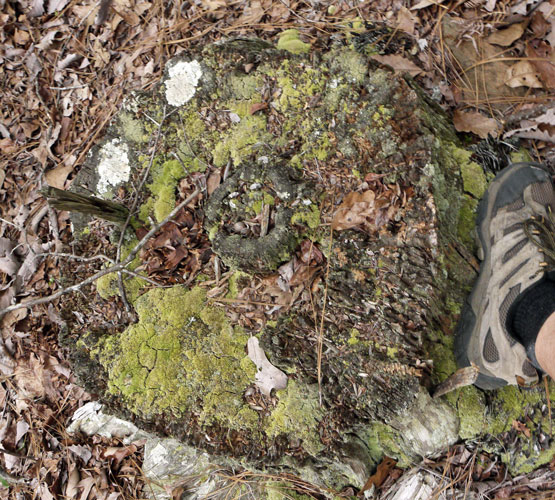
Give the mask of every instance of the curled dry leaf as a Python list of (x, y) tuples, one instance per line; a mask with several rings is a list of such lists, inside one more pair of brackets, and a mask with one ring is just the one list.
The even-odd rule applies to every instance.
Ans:
[(479, 136), (480, 138), (485, 139), (490, 135), (497, 137), (500, 131), (500, 127), (496, 120), (485, 116), (478, 112), (465, 112), (458, 110), (454, 111), (453, 122), (457, 131), (462, 132), (471, 132)]
[(399, 10), (397, 18), (397, 23), (396, 28), (406, 32), (413, 35), (415, 31), (415, 24), (418, 20), (416, 16), (410, 12), (407, 8), (403, 6)]
[(269, 362), (263, 350), (259, 345), (259, 340), (255, 337), (250, 337), (247, 344), (248, 355), (249, 357), (257, 367), (257, 372), (255, 377), (256, 385), (264, 395), (269, 396), (272, 389), (280, 390), (285, 388), (287, 385), (287, 375)]
[(505, 85), (506, 85), (512, 88), (524, 86), (532, 88), (542, 88), (542, 84), (538, 78), (538, 75), (533, 65), (528, 60), (522, 60), (507, 69)]
[(524, 25), (520, 23), (516, 24), (513, 24), (507, 28), (499, 30), (495, 32), (488, 36), (487, 40), (489, 43), (506, 47), (511, 45), (512, 43), (520, 38), (524, 32)]
[(352, 228), (365, 223), (367, 218), (373, 216), (375, 211), (374, 207), (375, 195), (373, 191), (369, 190), (362, 193), (352, 192), (347, 195), (342, 203), (337, 210), (331, 224), (332, 229), (340, 231)]
[(530, 62), (538, 72), (541, 80), (547, 89), (555, 89), (555, 53), (552, 47), (545, 42), (541, 41), (535, 47), (531, 44), (527, 45), (526, 52), (527, 56), (531, 58)]
[(555, 108), (551, 108), (545, 113), (532, 120), (523, 120), (521, 123), (521, 128), (510, 131), (503, 136), (507, 138), (513, 136), (530, 139), (535, 139), (550, 142), (555, 142)]

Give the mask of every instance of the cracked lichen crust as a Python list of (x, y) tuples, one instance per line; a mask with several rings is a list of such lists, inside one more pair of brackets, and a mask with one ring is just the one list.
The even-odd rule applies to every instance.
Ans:
[(108, 393), (122, 399), (132, 412), (147, 419), (157, 414), (167, 413), (177, 418), (193, 415), (206, 425), (216, 423), (232, 428), (251, 427), (258, 419), (256, 413), (245, 406), (242, 399), (244, 391), (254, 378), (255, 368), (251, 361), (246, 357), (245, 348), (248, 336), (239, 329), (231, 327), (222, 310), (206, 305), (205, 292), (198, 288), (189, 291), (179, 286), (169, 289), (155, 289), (144, 294), (134, 303), (140, 320), (120, 334), (103, 338), (96, 348), (97, 358), (108, 374)]
[[(214, 251), (231, 267), (247, 271), (268, 272), (274, 270), (283, 262), (289, 260), (291, 251), (296, 247), (299, 235), (292, 224), (294, 212), (293, 206), (301, 204), (302, 195), (306, 188), (304, 184), (295, 178), (293, 170), (283, 164), (264, 166), (248, 165), (240, 168), (217, 188), (210, 198), (205, 211), (205, 226), (211, 237)], [(248, 222), (257, 216), (264, 217), (264, 205), (269, 209), (266, 214), (268, 226), (267, 234), (262, 235), (252, 234), (248, 228)]]

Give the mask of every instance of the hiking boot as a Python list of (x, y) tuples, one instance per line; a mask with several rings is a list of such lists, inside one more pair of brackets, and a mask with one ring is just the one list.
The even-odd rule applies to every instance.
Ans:
[(545, 219), (552, 220), (552, 211), (555, 207), (555, 195), (550, 173), (539, 163), (517, 163), (511, 165), (499, 173), (491, 183), (479, 205), (477, 213), (477, 236), (481, 263), (479, 275), (471, 293), (465, 302), (455, 332), (455, 355), (460, 368), (475, 363), (480, 370), (475, 385), (483, 389), (494, 389), (507, 385), (535, 385), (539, 379), (538, 372), (528, 358), (525, 347), (514, 338), (514, 333), (507, 319), (511, 308), (525, 291), (544, 278), (547, 256), (540, 250), (541, 240), (532, 230)]

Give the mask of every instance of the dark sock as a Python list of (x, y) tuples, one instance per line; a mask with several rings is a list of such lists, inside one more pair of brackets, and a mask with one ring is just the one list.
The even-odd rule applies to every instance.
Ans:
[(531, 360), (535, 367), (543, 371), (541, 367), (538, 363), (535, 354), (535, 345), (538, 333), (546, 320), (555, 310), (555, 282), (546, 278), (541, 280), (526, 290), (518, 300), (512, 306), (507, 318), (508, 329), (517, 340), (524, 345), (529, 359)]

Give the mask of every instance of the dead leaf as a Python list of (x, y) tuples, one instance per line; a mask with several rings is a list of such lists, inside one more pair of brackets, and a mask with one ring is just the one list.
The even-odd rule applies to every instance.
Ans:
[(506, 79), (505, 83), (507, 86), (512, 88), (524, 86), (532, 88), (542, 88), (542, 84), (538, 78), (538, 75), (533, 65), (528, 60), (523, 60), (518, 62), (514, 65), (508, 68), (506, 75)]
[(104, 450), (103, 455), (106, 458), (112, 458), (116, 465), (118, 465), (125, 458), (133, 454), (137, 451), (137, 446), (133, 444), (132, 445), (121, 447), (108, 447)]
[(65, 182), (70, 173), (73, 171), (73, 166), (67, 166), (62, 164), (57, 167), (51, 170), (47, 171), (45, 175), (46, 181), (48, 185), (59, 189), (65, 189)]
[(206, 182), (207, 188), (207, 192), (208, 196), (210, 196), (220, 184), (221, 180), (221, 174), (219, 169), (210, 174)]
[(226, 0), (201, 0), (201, 4), (203, 8), (211, 11), (215, 11), (221, 8), (225, 8), (226, 6)]
[(249, 110), (249, 114), (252, 115), (261, 110), (266, 109), (268, 108), (268, 104), (264, 102), (259, 102), (261, 103), (256, 103), (251, 106)]
[(365, 491), (370, 489), (374, 485), (377, 489), (382, 485), (385, 480), (389, 475), (390, 471), (396, 466), (397, 462), (393, 459), (389, 457), (384, 456), (381, 462), (378, 466), (376, 471), (367, 481), (359, 493), (359, 497)]
[(453, 120), (454, 125), (457, 131), (462, 132), (471, 132), (479, 136), (480, 138), (485, 139), (490, 135), (497, 137), (500, 131), (500, 127), (496, 120), (485, 116), (478, 112), (466, 112), (458, 110), (455, 110)]
[(396, 73), (408, 73), (412, 76), (416, 76), (422, 72), (422, 69), (415, 64), (411, 61), (400, 55), (396, 54), (392, 54), (390, 55), (375, 55), (371, 58), (381, 63), (389, 66), (393, 68)]
[(530, 62), (539, 73), (541, 80), (547, 89), (551, 89), (555, 88), (555, 54), (552, 47), (542, 40), (535, 48), (532, 44), (527, 45), (526, 50), (526, 55), (531, 58)]
[(254, 336), (249, 338), (247, 345), (248, 355), (249, 357), (257, 367), (257, 372), (255, 378), (257, 386), (264, 395), (270, 396), (272, 389), (280, 390), (286, 388), (287, 384), (287, 375), (269, 362), (263, 350), (259, 345), (259, 340)]
[(45, 0), (32, 0), (30, 7), (29, 17), (38, 17), (43, 15), (44, 13), (44, 8)]
[(520, 38), (524, 32), (524, 23), (519, 23), (517, 24), (513, 24), (507, 28), (499, 30), (495, 32), (488, 36), (487, 41), (492, 44), (506, 47), (511, 45), (512, 43)]
[(352, 192), (347, 195), (342, 203), (338, 208), (333, 218), (331, 226), (333, 230), (341, 231), (355, 227), (366, 222), (367, 217), (371, 217), (375, 213), (374, 206), (375, 194), (371, 189), (362, 193)]
[(417, 10), (428, 7), (429, 6), (436, 5), (440, 5), (446, 0), (421, 0), (421, 1), (417, 3), (417, 4), (410, 8), (410, 10)]
[(521, 123), (521, 128), (507, 132), (504, 136), (506, 138), (513, 136), (530, 139), (534, 139), (549, 142), (555, 142), (555, 108), (551, 108), (545, 113), (532, 120), (523, 120)]
[(396, 25), (397, 29), (404, 31), (412, 35), (415, 33), (415, 24), (417, 21), (417, 17), (412, 14), (409, 9), (403, 6), (399, 9), (397, 17), (397, 23)]
[(480, 36), (476, 36), (471, 39), (464, 38), (464, 25), (457, 24), (452, 16), (444, 15), (442, 22), (443, 40), (455, 59), (455, 65), (464, 69), (464, 72), (454, 87), (461, 90), (456, 99), (466, 102), (487, 100), (493, 102), (492, 106), (504, 108), (510, 97), (515, 97), (523, 95), (525, 90), (521, 88), (510, 88), (505, 85), (506, 80), (505, 76), (509, 64), (499, 57), (499, 48), (489, 43)]
[(260, 22), (265, 13), (262, 5), (259, 0), (252, 0), (250, 5), (246, 6), (242, 14), (236, 22), (240, 25), (251, 26)]
[(534, 34), (538, 38), (543, 38), (551, 29), (551, 23), (547, 22), (542, 12), (537, 9), (532, 15), (530, 26)]
[(526, 437), (530, 438), (531, 434), (531, 432), (529, 428), (523, 423), (517, 420), (513, 420), (512, 427), (514, 429), (521, 433), (523, 433)]
[(78, 484), (80, 480), (80, 474), (75, 464), (71, 463), (69, 468), (68, 477), (66, 485), (66, 490), (65, 494), (66, 498), (71, 499), (76, 498), (78, 493)]
[(61, 12), (69, 2), (69, 0), (49, 0), (47, 13), (49, 14), (53, 14), (56, 12)]

